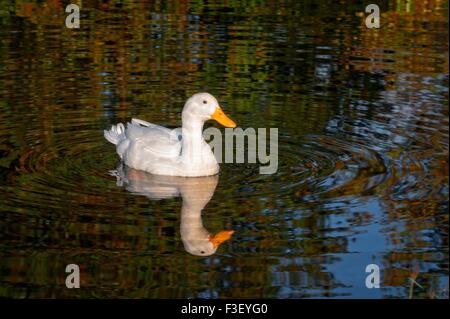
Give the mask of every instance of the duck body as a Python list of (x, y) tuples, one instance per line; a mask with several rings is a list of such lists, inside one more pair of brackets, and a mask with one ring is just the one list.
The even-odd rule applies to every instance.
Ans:
[(138, 119), (134, 119), (125, 126), (121, 123), (112, 126), (110, 130), (104, 131), (104, 135), (107, 140), (116, 145), (116, 150), (119, 156), (126, 165), (132, 168), (158, 175), (193, 177), (214, 175), (219, 172), (219, 165), (210, 147), (203, 138), (203, 125), (206, 120), (213, 119), (227, 127), (233, 127), (237, 125), (225, 115), (214, 97), (207, 93), (199, 93), (189, 98), (183, 109), (182, 116), (182, 128), (170, 129)]
[(183, 153), (183, 129), (178, 128), (172, 130), (164, 127), (139, 120), (133, 119), (127, 126), (125, 130), (120, 126), (113, 127), (112, 130), (123, 131), (116, 147), (117, 154), (126, 165), (132, 168), (159, 175), (178, 176), (193, 177), (214, 175), (219, 172), (219, 166), (210, 147), (203, 139), (196, 141), (199, 153), (193, 154), (189, 153), (189, 144), (193, 143), (187, 141), (191, 134), (185, 131), (185, 136), (189, 136), (184, 138), (185, 146)]

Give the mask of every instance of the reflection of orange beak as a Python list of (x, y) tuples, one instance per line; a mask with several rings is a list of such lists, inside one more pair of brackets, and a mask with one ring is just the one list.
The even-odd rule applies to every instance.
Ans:
[(233, 230), (223, 230), (225, 231), (221, 231), (214, 235), (211, 235), (209, 239), (209, 241), (213, 244), (214, 248), (220, 247), (219, 246), (219, 245), (228, 240), (229, 240), (234, 232)]
[(215, 120), (221, 124), (226, 127), (232, 128), (236, 127), (236, 123), (225, 115), (222, 109), (223, 108), (217, 107), (215, 111), (212, 115), (211, 118)]

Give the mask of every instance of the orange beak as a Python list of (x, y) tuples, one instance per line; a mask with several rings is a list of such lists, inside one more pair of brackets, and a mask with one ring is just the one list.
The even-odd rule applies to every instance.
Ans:
[(224, 230), (226, 231), (221, 231), (214, 235), (211, 235), (210, 239), (208, 240), (213, 244), (214, 248), (220, 247), (219, 246), (219, 245), (228, 240), (229, 240), (234, 232), (233, 230)]
[(211, 118), (215, 120), (224, 126), (229, 128), (233, 128), (236, 127), (236, 123), (225, 115), (221, 107), (217, 107), (211, 117)]

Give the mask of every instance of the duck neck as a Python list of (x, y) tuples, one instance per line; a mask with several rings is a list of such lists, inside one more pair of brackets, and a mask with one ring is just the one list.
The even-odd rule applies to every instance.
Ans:
[(204, 122), (196, 117), (191, 116), (188, 114), (183, 114), (182, 123), (182, 159), (188, 163), (202, 163), (202, 151), (204, 142), (203, 135), (203, 126)]
[(203, 223), (201, 216), (202, 211), (208, 201), (207, 200), (205, 204), (205, 200), (201, 198), (185, 198), (183, 195), (183, 200), (181, 212), (181, 220), (180, 229), (183, 239), (194, 239), (198, 240), (202, 239), (209, 238), (210, 233), (204, 228)]

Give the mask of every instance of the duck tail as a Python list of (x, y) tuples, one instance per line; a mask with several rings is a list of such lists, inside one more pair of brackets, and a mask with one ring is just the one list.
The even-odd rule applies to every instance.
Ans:
[(112, 125), (112, 126), (110, 130), (104, 130), (104, 136), (107, 140), (113, 144), (117, 145), (125, 136), (125, 129), (124, 124), (120, 123), (116, 125)]

